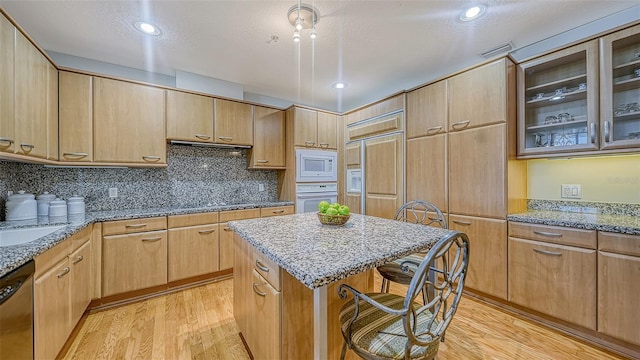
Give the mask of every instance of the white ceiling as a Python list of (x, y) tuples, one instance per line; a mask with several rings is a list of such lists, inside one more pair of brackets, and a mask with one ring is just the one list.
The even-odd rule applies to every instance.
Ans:
[[(296, 1), (257, 0), (253, 1), (175, 0), (120, 1), (0, 0), (0, 6), (46, 50), (173, 76), (179, 70), (240, 84), (246, 92), (282, 99), (295, 103), (336, 111), (345, 111), (483, 61), (478, 54), (510, 41), (520, 48), (637, 5), (639, 1), (539, 0), (482, 0), (489, 6), (484, 16), (476, 21), (464, 23), (458, 20), (459, 13), (472, 2), (463, 0), (425, 1), (336, 1), (306, 0), (319, 11), (318, 37), (313, 44), (309, 37), (309, 30), (303, 30), (299, 47), (292, 40), (293, 28), (287, 18), (287, 11)], [(135, 31), (132, 24), (141, 19), (157, 24), (164, 32), (158, 37), (149, 37)], [(331, 85), (340, 79), (350, 84), (345, 90), (335, 90)], [(269, 42), (272, 35), (279, 36), (279, 42)]]

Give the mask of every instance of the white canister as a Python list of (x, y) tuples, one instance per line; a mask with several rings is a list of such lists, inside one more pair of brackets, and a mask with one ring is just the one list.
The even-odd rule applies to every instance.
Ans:
[(56, 199), (56, 197), (54, 194), (50, 194), (47, 192), (43, 192), (45, 193), (41, 194), (36, 197), (37, 201), (37, 215), (40, 216), (46, 216), (48, 215), (49, 205), (50, 202)]
[(67, 214), (69, 215), (84, 214), (85, 212), (85, 205), (84, 198), (80, 196), (76, 195), (73, 196), (68, 198), (67, 201)]
[(37, 219), (37, 203), (33, 194), (26, 193), (24, 190), (19, 190), (17, 194), (13, 194), (8, 197), (6, 204), (6, 221)]
[(65, 201), (61, 199), (57, 198), (56, 199), (50, 202), (49, 205), (49, 217), (54, 217), (67, 216), (67, 205)]

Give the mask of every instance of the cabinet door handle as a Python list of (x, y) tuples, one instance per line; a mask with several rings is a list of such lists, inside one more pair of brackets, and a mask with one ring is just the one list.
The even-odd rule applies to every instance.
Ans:
[(143, 238), (140, 240), (147, 242), (153, 242), (158, 241), (162, 239), (162, 237), (155, 237), (151, 238)]
[(228, 227), (224, 227), (223, 230), (227, 232), (234, 231)]
[(554, 256), (561, 256), (562, 254), (562, 253), (550, 251), (539, 249), (533, 248), (533, 251), (537, 252), (537, 253)]
[(130, 229), (136, 229), (141, 228), (146, 226), (148, 224), (132, 224), (128, 225), (125, 225), (125, 228)]
[(194, 134), (195, 137), (199, 139), (206, 140), (208, 140), (212, 137), (204, 134)]
[(200, 230), (199, 233), (202, 234), (210, 234), (216, 231), (214, 230), (216, 229), (212, 229), (208, 230)]
[(443, 127), (444, 126), (434, 126), (436, 127), (432, 127), (428, 128), (426, 132), (429, 134), (430, 133), (436, 133), (440, 131)]
[(590, 140), (593, 145), (594, 144), (596, 139), (596, 130), (595, 123), (592, 122), (590, 125), (590, 133), (591, 131)]
[(257, 288), (257, 286), (260, 284), (253, 283), (253, 291), (258, 295), (264, 297), (266, 297), (267, 293), (259, 291)]
[(88, 156), (89, 155), (88, 153), (78, 152), (67, 152), (62, 154), (64, 155), (62, 156), (69, 157), (76, 157), (83, 158)]
[(558, 238), (563, 236), (563, 234), (559, 233), (546, 232), (542, 231), (533, 231), (534, 233), (535, 234), (543, 236), (552, 237), (558, 237)]
[(162, 158), (159, 156), (144, 155), (143, 157), (142, 155), (143, 160), (148, 161), (158, 161)]
[(463, 225), (467, 226), (473, 224), (470, 222), (455, 220), (454, 220), (452, 221), (456, 224)]
[(21, 149), (25, 152), (29, 152), (35, 148), (35, 146), (30, 144), (21, 143), (20, 145)]
[(262, 263), (258, 260), (256, 260), (256, 267), (260, 270), (265, 272), (269, 272), (269, 268)]
[(231, 141), (232, 139), (232, 137), (226, 136), (220, 136), (218, 137), (220, 140), (227, 141)]
[(315, 142), (311, 141), (305, 141), (304, 144), (305, 142), (305, 146), (314, 146), (315, 144)]
[(319, 146), (322, 148), (328, 148), (329, 144), (327, 143), (319, 143)]
[(266, 160), (257, 160), (257, 163), (267, 163), (270, 161)]
[(279, 209), (281, 210), (273, 210), (272, 213), (275, 214), (279, 214), (284, 213), (284, 209)]
[(467, 120), (458, 122), (452, 124), (452, 128), (456, 130), (460, 130), (465, 128), (469, 125), (470, 121), (471, 120)]
[(15, 142), (11, 139), (0, 137), (0, 143), (4, 143), (7, 145), (1, 145), (4, 146), (9, 146), (13, 144)]
[(610, 142), (610, 125), (609, 121), (605, 121), (604, 124), (604, 132), (605, 142)]
[(72, 262), (73, 265), (75, 265), (79, 263), (84, 259), (82, 255), (79, 255), (79, 256), (75, 258)]
[(62, 271), (63, 272), (61, 272), (56, 275), (58, 277), (56, 278), (61, 278), (68, 274), (70, 272), (70, 268), (69, 267), (65, 267)]

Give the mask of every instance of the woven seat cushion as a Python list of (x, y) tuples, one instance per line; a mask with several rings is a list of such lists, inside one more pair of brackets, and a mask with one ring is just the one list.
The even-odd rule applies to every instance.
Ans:
[[(420, 253), (416, 253), (397, 259), (378, 267), (378, 270), (382, 276), (395, 282), (407, 285), (409, 284), (418, 266), (414, 264), (420, 264), (424, 258), (424, 254)], [(403, 262), (409, 261), (413, 262), (403, 264), (408, 267), (408, 272), (403, 271), (401, 267)]]
[[(403, 326), (401, 317), (388, 314), (361, 300), (358, 317), (352, 326), (352, 345), (361, 351), (384, 358), (395, 359), (404, 359), (405, 344), (407, 340)], [(402, 309), (405, 298), (394, 294), (382, 293), (372, 293), (367, 295), (381, 304), (394, 309)], [(430, 358), (438, 351), (439, 341), (437, 340), (432, 342), (430, 346), (424, 347), (412, 346), (410, 359), (423, 358)], [(342, 307), (339, 316), (343, 336), (347, 338), (348, 324), (355, 311), (354, 301), (350, 301)], [(425, 311), (418, 318), (418, 334), (427, 330), (427, 322), (431, 317), (431, 313)], [(437, 321), (433, 321), (432, 328), (437, 326)], [(415, 309), (421, 305), (416, 303)]]

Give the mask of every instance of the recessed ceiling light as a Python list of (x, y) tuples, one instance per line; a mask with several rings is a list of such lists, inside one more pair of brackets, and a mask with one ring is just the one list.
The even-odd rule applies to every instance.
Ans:
[(152, 24), (145, 22), (137, 21), (134, 25), (136, 29), (146, 34), (151, 35), (157, 36), (161, 34), (161, 33), (160, 29), (156, 26)]
[(348, 85), (347, 83), (341, 82), (337, 82), (332, 85), (333, 88), (340, 89), (346, 88)]
[(478, 4), (464, 10), (461, 14), (459, 18), (463, 21), (470, 21), (478, 18), (484, 14), (486, 10), (486, 6), (481, 4)]

